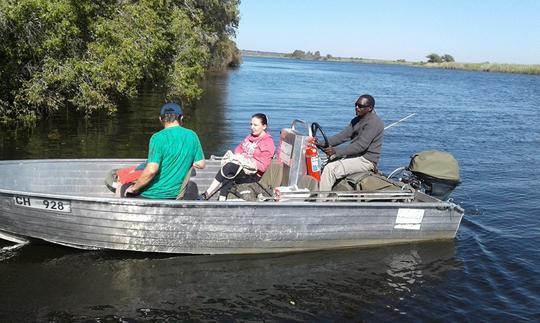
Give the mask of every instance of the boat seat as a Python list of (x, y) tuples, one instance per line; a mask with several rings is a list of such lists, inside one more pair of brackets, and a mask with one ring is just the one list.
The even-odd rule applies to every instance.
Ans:
[(266, 197), (272, 196), (275, 187), (281, 186), (283, 175), (283, 166), (281, 163), (274, 159), (269, 166), (266, 171), (258, 182), (242, 184), (237, 184), (232, 187), (227, 199), (236, 198), (240, 198), (249, 201), (256, 201), (260, 193), (261, 194)]
[(187, 173), (184, 179), (181, 184), (180, 191), (176, 198), (178, 200), (196, 200), (199, 194), (198, 191), (198, 187), (196, 183), (190, 180), (192, 176), (196, 176), (196, 172), (194, 167), (192, 166)]
[[(266, 172), (263, 175), (259, 183), (264, 186), (273, 189), (277, 187), (287, 185), (283, 181), (283, 177), (284, 168), (282, 163), (276, 160), (273, 160)], [(306, 188), (312, 191), (318, 190), (318, 182), (312, 177), (308, 175), (302, 175), (297, 182), (297, 186), (300, 188)]]
[[(257, 200), (259, 195), (261, 194), (266, 197), (271, 197), (275, 188), (283, 185), (283, 175), (284, 169), (283, 164), (275, 160), (273, 160), (259, 182), (235, 185), (231, 190), (228, 198), (240, 198), (249, 201), (253, 201)], [(308, 188), (311, 192), (318, 190), (318, 182), (312, 177), (308, 175), (304, 175), (299, 178), (297, 185), (300, 189)]]
[(351, 174), (340, 180), (336, 182), (332, 189), (334, 191), (369, 191), (392, 190), (398, 190), (402, 188), (393, 182), (389, 180), (384, 176), (379, 173), (369, 172), (359, 172)]
[(281, 163), (275, 159), (273, 159), (269, 166), (261, 178), (259, 182), (262, 185), (273, 189), (274, 188), (282, 185), (283, 175), (284, 168), (282, 163)]
[(299, 180), (297, 184), (298, 188), (303, 189), (307, 188), (310, 191), (318, 191), (319, 189), (319, 182), (312, 177), (313, 176), (306, 175), (302, 175)]

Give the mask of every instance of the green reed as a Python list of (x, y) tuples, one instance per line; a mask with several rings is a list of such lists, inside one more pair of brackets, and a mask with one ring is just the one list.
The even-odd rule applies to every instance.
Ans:
[(469, 63), (447, 62), (442, 63), (423, 63), (416, 65), (419, 66), (434, 68), (450, 69), (469, 70), (491, 72), (515, 73), (524, 74), (531, 74), (540, 75), (540, 65), (538, 64), (531, 65), (521, 64), (502, 64), (485, 62), (483, 63)]

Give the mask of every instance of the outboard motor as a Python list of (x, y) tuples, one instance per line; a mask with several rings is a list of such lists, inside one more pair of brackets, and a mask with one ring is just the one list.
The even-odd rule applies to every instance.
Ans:
[(452, 191), (460, 184), (459, 165), (455, 158), (449, 153), (443, 151), (432, 150), (416, 153), (412, 156), (409, 166), (405, 169), (411, 172), (410, 177), (402, 180), (415, 188), (441, 200), (447, 200)]

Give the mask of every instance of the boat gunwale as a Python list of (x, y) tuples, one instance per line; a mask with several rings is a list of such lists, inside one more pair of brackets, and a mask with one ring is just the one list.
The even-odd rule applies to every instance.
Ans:
[(101, 161), (106, 162), (122, 162), (145, 161), (145, 158), (92, 158), (72, 159), (54, 158), (52, 159), (29, 159), (7, 160), (0, 160), (0, 164), (9, 164), (32, 163), (38, 163), (59, 162), (97, 162)]
[(157, 199), (125, 198), (95, 197), (90, 197), (32, 192), (0, 189), (0, 194), (7, 195), (27, 196), (31, 197), (55, 199), (116, 205), (151, 207), (188, 207), (197, 208), (206, 207), (210, 208), (225, 207), (306, 207), (319, 207), (323, 206), (356, 208), (387, 207), (414, 208), (452, 208), (463, 214), (463, 209), (457, 204), (450, 202), (411, 202), (409, 203), (401, 202), (322, 202), (302, 201), (272, 202), (228, 201), (200, 201)]
[[(459, 205), (449, 201), (431, 202), (363, 202), (329, 201), (325, 202), (319, 201), (286, 201), (288, 202), (268, 201), (263, 202), (255, 201), (198, 201), (162, 199), (154, 199), (106, 197), (91, 197), (63, 194), (54, 194), (26, 191), (12, 190), (0, 188), (0, 194), (13, 195), (21, 195), (39, 198), (62, 199), (67, 199), (72, 201), (102, 203), (116, 205), (154, 207), (193, 207), (197, 208), (206, 207), (210, 208), (223, 207), (302, 207), (310, 206), (311, 207), (329, 206), (334, 207), (351, 207), (355, 208), (380, 207), (427, 208), (450, 208), (456, 210), (461, 213), (464, 213), (464, 209)], [(12, 160), (1, 160), (0, 165), (19, 164), (70, 162), (82, 163), (93, 162), (124, 162), (128, 163), (145, 161), (145, 158), (87, 158), (85, 159), (34, 159)], [(216, 161), (211, 159), (205, 159), (208, 161)]]

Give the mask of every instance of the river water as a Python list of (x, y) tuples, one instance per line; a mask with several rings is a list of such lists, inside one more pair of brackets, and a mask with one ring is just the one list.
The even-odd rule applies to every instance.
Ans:
[[(465, 209), (465, 216), (456, 238), (452, 241), (357, 249), (289, 254), (210, 256), (144, 254), (107, 251), (82, 251), (45, 244), (37, 244), (0, 254), (0, 321), (102, 321), (111, 322), (160, 321), (394, 321), (536, 321), (540, 320), (540, 124), (540, 76), (414, 68), (403, 66), (317, 62), (247, 57), (240, 68), (225, 75), (213, 75), (203, 84), (207, 92), (198, 104), (186, 108), (186, 126), (198, 132), (206, 154), (221, 154), (248, 134), (250, 116), (257, 112), (267, 113), (273, 138), (295, 118), (319, 123), (329, 135), (339, 131), (354, 115), (354, 103), (358, 95), (369, 92), (376, 98), (376, 112), (389, 124), (411, 113), (417, 115), (386, 131), (380, 168), (386, 174), (397, 167), (407, 165), (413, 152), (437, 148), (451, 152), (460, 162), (462, 182), (451, 197)], [(3, 127), (0, 131), (0, 159), (52, 158), (145, 157), (149, 136), (160, 128), (157, 118), (164, 97), (158, 92), (147, 91), (137, 99), (127, 104), (114, 116), (100, 115), (86, 121), (69, 112), (59, 113), (30, 130)]]

